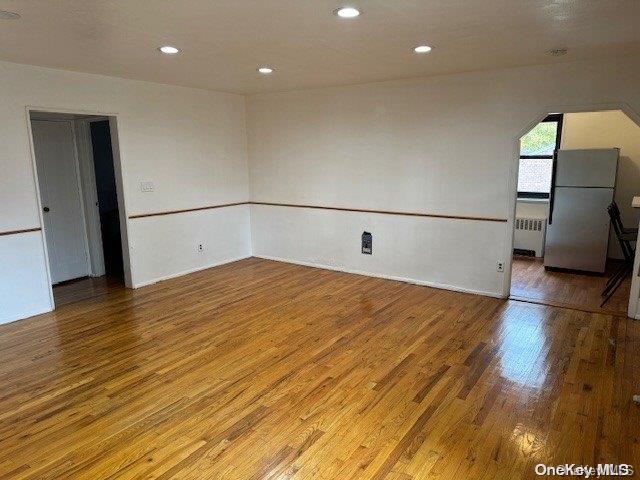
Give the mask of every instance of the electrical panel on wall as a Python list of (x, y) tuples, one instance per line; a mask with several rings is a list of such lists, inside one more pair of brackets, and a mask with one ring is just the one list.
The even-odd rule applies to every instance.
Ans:
[(366, 231), (362, 233), (361, 243), (362, 245), (362, 253), (371, 255), (372, 253), (372, 234)]

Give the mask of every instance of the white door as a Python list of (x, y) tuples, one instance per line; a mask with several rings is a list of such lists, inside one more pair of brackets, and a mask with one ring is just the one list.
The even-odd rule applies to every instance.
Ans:
[(45, 236), (47, 244), (52, 283), (56, 283), (89, 275), (89, 265), (86, 247), (86, 235), (79, 183), (78, 167), (74, 139), (74, 134), (71, 121), (32, 120), (33, 139), (43, 212)]

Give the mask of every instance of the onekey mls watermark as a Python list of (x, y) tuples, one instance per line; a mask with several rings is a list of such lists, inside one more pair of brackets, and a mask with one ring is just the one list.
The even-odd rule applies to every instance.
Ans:
[(565, 464), (559, 465), (554, 465), (536, 464), (534, 471), (539, 476), (559, 476), (589, 478), (614, 477), (625, 477), (634, 475), (634, 467), (629, 464), (598, 464), (594, 466), (590, 465)]

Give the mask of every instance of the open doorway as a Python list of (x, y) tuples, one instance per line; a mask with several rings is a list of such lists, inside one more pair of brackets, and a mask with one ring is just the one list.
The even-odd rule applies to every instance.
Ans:
[(626, 315), (629, 299), (632, 267), (640, 212), (632, 207), (632, 199), (640, 191), (640, 127), (619, 109), (595, 112), (551, 113), (521, 138), (511, 280), (510, 298), (538, 303)]
[(122, 243), (121, 218), (111, 133), (113, 125), (109, 117), (46, 112), (30, 111), (30, 120), (42, 213), (44, 232), (54, 303), (57, 307), (80, 300), (102, 295), (125, 287)]

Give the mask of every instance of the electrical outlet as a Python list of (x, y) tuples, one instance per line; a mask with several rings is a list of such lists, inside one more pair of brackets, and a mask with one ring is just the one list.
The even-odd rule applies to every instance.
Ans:
[(204, 251), (204, 247), (203, 244), (198, 244), (197, 246), (197, 250), (200, 254), (201, 253)]
[(504, 272), (504, 263), (500, 261), (498, 261), (497, 264), (497, 271), (500, 272)]
[(147, 182), (140, 182), (140, 187), (141, 191), (145, 193), (152, 192), (154, 191), (154, 186), (153, 182), (145, 181)]

